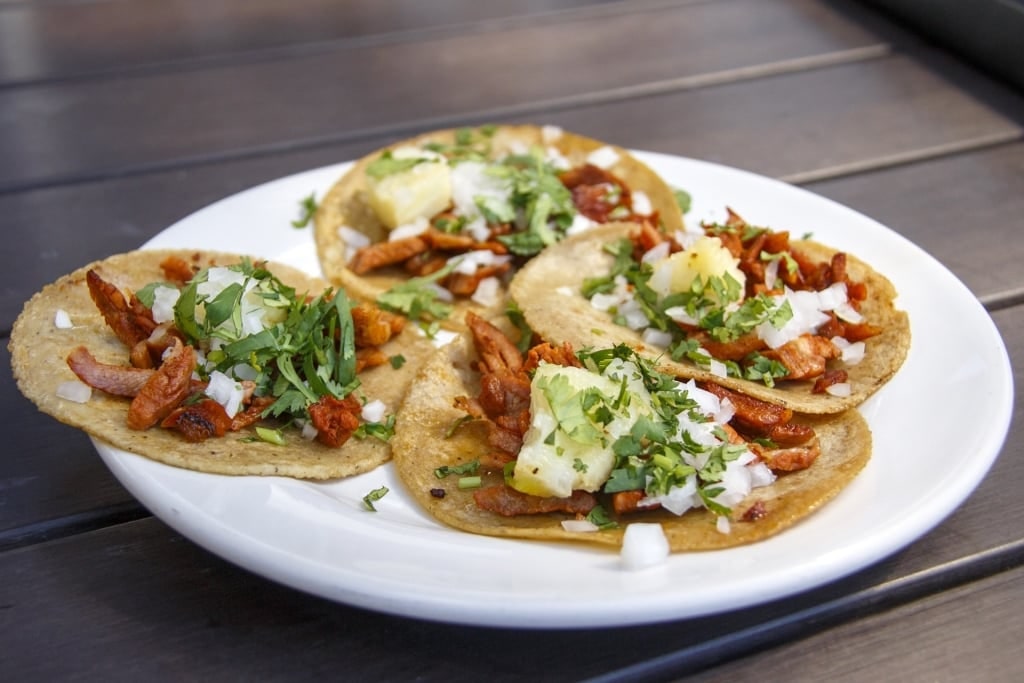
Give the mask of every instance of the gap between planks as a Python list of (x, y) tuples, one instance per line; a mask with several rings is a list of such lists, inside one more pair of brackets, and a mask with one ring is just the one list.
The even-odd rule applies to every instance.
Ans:
[(0, 195), (115, 179), (129, 176), (163, 172), (191, 167), (321, 148), (326, 146), (384, 137), (397, 137), (430, 130), (493, 122), (524, 115), (566, 110), (723, 85), (777, 76), (823, 69), (884, 58), (892, 54), (891, 45), (878, 44), (820, 55), (808, 56), (616, 88), (475, 111), (454, 115), (444, 115), (361, 129), (357, 131), (295, 139), (210, 154), (192, 155), (101, 170), (91, 173), (76, 173), (41, 179), (13, 182), (0, 186)]

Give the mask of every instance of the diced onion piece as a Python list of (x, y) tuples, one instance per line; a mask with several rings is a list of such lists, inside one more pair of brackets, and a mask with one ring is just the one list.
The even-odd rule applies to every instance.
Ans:
[(310, 441), (316, 438), (318, 434), (318, 431), (311, 421), (303, 421), (301, 428), (301, 437), (306, 440)]
[(423, 217), (419, 217), (412, 222), (398, 226), (391, 231), (388, 236), (388, 240), (391, 241), (417, 236), (425, 232), (429, 229), (430, 225), (427, 219)]
[(598, 526), (586, 519), (580, 520), (572, 519), (574, 520), (563, 520), (561, 524), (564, 530), (571, 532), (592, 532), (600, 530)]
[(653, 211), (652, 203), (647, 195), (641, 191), (634, 191), (632, 194), (632, 206), (634, 214), (645, 216), (649, 216)]
[[(434, 333), (431, 339), (432, 344), (437, 348), (444, 347), (459, 337), (459, 333), (450, 330), (440, 329)], [(418, 332), (423, 336), (427, 336), (427, 333), (420, 328), (417, 328)]]
[(345, 257), (348, 261), (354, 256), (357, 251), (370, 245), (371, 241), (369, 237), (363, 233), (353, 228), (343, 225), (338, 228), (338, 234), (345, 245)]
[(728, 376), (727, 367), (724, 363), (716, 359), (711, 358), (709, 370), (712, 375), (723, 378)]
[(178, 303), (178, 298), (182, 295), (176, 288), (160, 285), (153, 290), (153, 320), (161, 324), (174, 321), (174, 304)]
[(665, 561), (669, 555), (670, 551), (668, 541), (660, 524), (654, 523), (633, 523), (628, 525), (625, 531), (620, 555), (625, 568), (631, 570), (638, 570), (657, 565)]
[(695, 326), (699, 324), (698, 320), (688, 314), (686, 308), (681, 306), (666, 308), (665, 314), (670, 318), (676, 322)]
[(59, 329), (69, 329), (74, 327), (69, 314), (63, 309), (57, 309), (55, 313), (54, 322), (55, 327)]
[(383, 420), (386, 410), (386, 406), (381, 400), (376, 399), (366, 403), (362, 409), (361, 416), (364, 421), (374, 423), (378, 423)]
[(864, 357), (866, 347), (863, 341), (851, 343), (842, 337), (836, 336), (829, 340), (841, 351), (841, 360), (848, 365), (855, 365), (862, 361)]
[(851, 395), (852, 391), (851, 384), (846, 382), (829, 385), (825, 390), (829, 394), (838, 397), (847, 397)]
[(561, 295), (568, 296), (574, 296), (575, 294), (574, 290), (568, 286), (560, 286), (556, 288), (555, 292)]
[(542, 139), (545, 144), (551, 144), (559, 140), (563, 134), (563, 130), (561, 127), (553, 125), (543, 125), (541, 131)]
[(643, 331), (642, 336), (643, 342), (648, 345), (660, 348), (668, 348), (672, 341), (672, 336), (670, 332), (662, 331), (652, 327), (649, 327)]
[(566, 230), (566, 235), (570, 236), (584, 232), (594, 227), (598, 223), (577, 212), (573, 217), (572, 223), (570, 225)]
[(774, 288), (778, 278), (778, 274), (780, 263), (780, 259), (774, 259), (769, 262), (765, 269), (764, 278), (765, 287), (770, 290)]
[(240, 383), (219, 371), (214, 371), (210, 373), (209, 381), (204, 393), (223, 406), (228, 416), (233, 418), (239, 410), (243, 396), (243, 390)]
[(60, 398), (78, 403), (87, 403), (91, 398), (92, 392), (92, 388), (88, 385), (78, 380), (71, 380), (59, 384), (56, 390), (56, 395)]
[(718, 515), (716, 522), (716, 528), (719, 533), (725, 534), (729, 534), (731, 531), (731, 526), (730, 521), (728, 517), (724, 515)]
[(619, 155), (617, 151), (609, 146), (604, 146), (595, 150), (588, 155), (586, 161), (593, 165), (606, 170), (615, 165), (619, 159)]
[(656, 245), (643, 254), (641, 258), (641, 263), (653, 263), (668, 257), (670, 252), (670, 244), (667, 240)]
[(483, 279), (479, 282), (476, 290), (471, 297), (471, 300), (484, 306), (488, 307), (493, 306), (499, 303), (501, 299), (500, 292), (500, 280), (496, 277), (492, 276)]

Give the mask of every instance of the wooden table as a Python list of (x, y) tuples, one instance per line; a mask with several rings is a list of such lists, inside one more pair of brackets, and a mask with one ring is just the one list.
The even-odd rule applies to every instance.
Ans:
[[(464, 0), (292, 0), (174, 0), (0, 0), (0, 221), (3, 225), (0, 319), (5, 338), (24, 301), (42, 285), (91, 260), (136, 247), (178, 219), (221, 197), (280, 176), (356, 157), (395, 139), (432, 128), (496, 121), (549, 123), (629, 147), (711, 160), (789, 181), (862, 211), (923, 247), (955, 273), (987, 308), (1004, 337), (1019, 381), (1024, 361), (1024, 191), (1024, 100), (1019, 92), (858, 2), (839, 0), (510, 0), (498, 4)], [(628, 628), (534, 632), (421, 622), (332, 603), (261, 579), (199, 548), (147, 512), (109, 473), (84, 435), (39, 413), (14, 388), (6, 349), (0, 371), (6, 439), (0, 471), (0, 679), (238, 680), (324, 677), (347, 680), (626, 680), (680, 678), (727, 680), (1020, 680), (1024, 669), (1015, 647), (1024, 622), (1024, 441), (1020, 401), (1002, 454), (976, 492), (941, 525), (899, 553), (849, 577), (790, 598), (703, 618)]]

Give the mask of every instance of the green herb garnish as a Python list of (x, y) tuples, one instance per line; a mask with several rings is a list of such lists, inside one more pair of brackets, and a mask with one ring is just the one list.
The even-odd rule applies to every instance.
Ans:
[(291, 221), (291, 225), (295, 228), (303, 228), (307, 226), (315, 213), (318, 207), (315, 197), (315, 191), (300, 201), (300, 208), (301, 212), (298, 219)]
[(374, 502), (378, 501), (384, 497), (390, 490), (385, 486), (382, 486), (371, 491), (362, 498), (363, 502), (367, 510), (377, 512), (375, 505), (374, 507)]

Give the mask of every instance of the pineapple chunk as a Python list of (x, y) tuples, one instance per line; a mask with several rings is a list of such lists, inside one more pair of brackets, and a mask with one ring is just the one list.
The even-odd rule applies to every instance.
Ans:
[(618, 395), (620, 388), (618, 383), (582, 368), (565, 367), (543, 363), (537, 369), (531, 384), (531, 425), (525, 435), (510, 484), (514, 488), (524, 493), (540, 496), (568, 497), (574, 490), (597, 491), (608, 478), (615, 462), (612, 446), (616, 438), (628, 431), (642, 405), (641, 401), (631, 401), (625, 414), (618, 414), (607, 426), (585, 419), (582, 401), (586, 391), (598, 391), (607, 402)]
[[(739, 269), (739, 262), (717, 237), (703, 236), (688, 248), (656, 263), (649, 283), (662, 298), (676, 292), (689, 291), (694, 281), (698, 276), (705, 285), (711, 277), (723, 278), (728, 274), (740, 284), (740, 292), (745, 284), (745, 274)], [(729, 303), (722, 300), (721, 304)]]
[(381, 222), (390, 230), (422, 218), (429, 219), (447, 208), (452, 200), (450, 169), (445, 159), (439, 154), (410, 147), (403, 147), (391, 151), (392, 159), (421, 159), (424, 160), (406, 169), (377, 178), (367, 175), (369, 204)]

